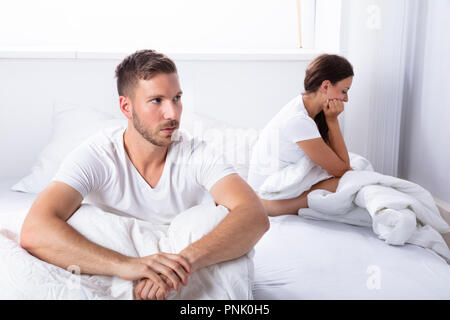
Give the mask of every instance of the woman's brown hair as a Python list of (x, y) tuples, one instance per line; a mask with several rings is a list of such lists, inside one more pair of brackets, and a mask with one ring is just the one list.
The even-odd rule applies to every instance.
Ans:
[[(342, 56), (329, 54), (322, 54), (313, 59), (307, 67), (304, 82), (305, 94), (315, 92), (319, 89), (323, 81), (328, 80), (334, 85), (338, 82), (346, 78), (354, 75), (352, 66), (348, 60)], [(323, 110), (313, 118), (317, 125), (322, 138), (328, 143), (329, 142), (328, 127)]]

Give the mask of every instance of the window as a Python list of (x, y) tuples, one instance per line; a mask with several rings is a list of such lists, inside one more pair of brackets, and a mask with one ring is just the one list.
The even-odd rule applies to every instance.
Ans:
[(299, 28), (299, 43), (302, 48), (326, 51), (333, 51), (338, 52), (340, 47), (340, 30), (341, 8), (341, 0), (297, 0)]
[(298, 18), (299, 33), (298, 31), (299, 39), (299, 45), (301, 48), (310, 49), (314, 48), (314, 43), (315, 21), (315, 12), (316, 0), (297, 0)]
[[(2, 0), (0, 4), (2, 15), (0, 22), (0, 50), (20, 49), (94, 51), (127, 51), (139, 48), (152, 48), (162, 51), (201, 51), (282, 50), (299, 48), (298, 4), (297, 0), (168, 0)], [(305, 43), (312, 41), (305, 33), (302, 38)], [(300, 0), (307, 3), (311, 0)]]

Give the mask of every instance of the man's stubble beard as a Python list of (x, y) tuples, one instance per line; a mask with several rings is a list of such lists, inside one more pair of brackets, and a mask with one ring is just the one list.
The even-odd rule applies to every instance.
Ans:
[(145, 128), (142, 124), (139, 118), (133, 108), (132, 112), (133, 120), (133, 125), (135, 129), (140, 133), (143, 138), (154, 145), (162, 147), (170, 145), (173, 141), (170, 138), (170, 142), (162, 141), (156, 137), (162, 128), (168, 127), (172, 127), (176, 126), (178, 129), (178, 122), (177, 120), (173, 120), (168, 123), (167, 123), (162, 126), (157, 128), (156, 133), (153, 134), (145, 129)]

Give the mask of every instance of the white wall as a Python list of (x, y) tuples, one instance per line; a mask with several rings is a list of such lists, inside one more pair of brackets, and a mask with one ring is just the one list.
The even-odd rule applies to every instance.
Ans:
[(450, 87), (449, 83), (450, 67), (450, 38), (448, 34), (450, 27), (450, 1), (444, 0), (422, 1), (415, 0), (410, 3), (411, 14), (416, 19), (411, 22), (411, 29), (408, 35), (408, 51), (402, 119), (401, 144), (399, 164), (399, 173), (401, 177), (418, 183), (429, 190), (435, 196), (450, 204)]
[[(115, 55), (94, 55), (46, 54), (26, 54), (21, 58), (13, 58), (16, 54), (0, 56), (0, 144), (2, 148), (0, 160), (0, 178), (25, 176), (28, 172), (43, 147), (48, 143), (52, 130), (51, 123), (52, 109), (55, 102), (68, 102), (96, 108), (121, 116), (118, 106), (114, 75), (114, 68), (122, 60)], [(303, 90), (304, 71), (312, 55), (266, 55), (262, 54), (251, 57), (227, 55), (212, 56), (204, 55), (173, 55), (178, 67), (184, 93), (183, 100), (185, 111), (194, 111), (242, 128), (262, 128), (284, 104)]]

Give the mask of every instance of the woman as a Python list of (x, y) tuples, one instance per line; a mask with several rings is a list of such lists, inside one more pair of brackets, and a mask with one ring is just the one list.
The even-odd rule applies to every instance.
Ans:
[(323, 54), (314, 59), (307, 68), (304, 82), (305, 92), (295, 98), (282, 108), (263, 130), (253, 150), (248, 179), (249, 183), (256, 192), (268, 176), (290, 164), (294, 164), (304, 157), (308, 157), (315, 163), (327, 171), (332, 177), (314, 184), (311, 188), (296, 198), (283, 200), (269, 200), (261, 199), (269, 215), (274, 216), (285, 214), (297, 214), (299, 209), (308, 207), (307, 200), (307, 194), (314, 189), (324, 189), (335, 193), (340, 178), (346, 171), (351, 170), (348, 152), (339, 125), (338, 116), (344, 109), (344, 102), (348, 102), (348, 91), (351, 87), (353, 76), (353, 69), (351, 64), (343, 57), (337, 55)]

